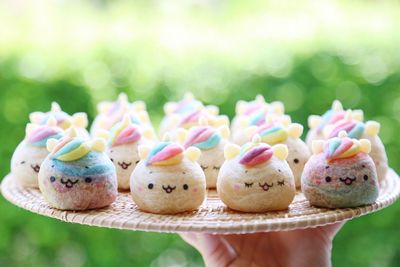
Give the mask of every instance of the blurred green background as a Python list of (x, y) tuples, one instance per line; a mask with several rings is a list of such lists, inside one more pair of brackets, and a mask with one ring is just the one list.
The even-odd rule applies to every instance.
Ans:
[[(119, 92), (127, 92), (131, 100), (145, 99), (154, 124), (161, 120), (163, 102), (177, 99), (190, 90), (203, 102), (219, 105), (222, 113), (232, 116), (235, 102), (240, 99), (251, 99), (260, 92), (268, 101), (282, 100), (294, 121), (306, 124), (307, 115), (324, 113), (336, 97), (348, 108), (362, 108), (367, 119), (374, 119), (382, 124), (381, 137), (386, 146), (391, 167), (400, 173), (400, 139), (395, 136), (400, 125), (400, 4), (396, 1), (300, 1), (290, 4), (279, 1), (188, 1), (137, 1), (133, 4), (128, 1), (22, 1), (2, 0), (0, 4), (0, 98), (1, 178), (9, 172), (10, 159), (14, 149), (24, 136), (24, 128), (30, 112), (49, 110), (51, 101), (58, 101), (66, 112), (87, 111), (91, 120), (95, 115), (95, 106), (98, 101), (115, 98)], [(122, 231), (89, 227), (64, 223), (27, 212), (12, 205), (0, 198), (0, 266), (203, 266), (200, 255), (175, 235)], [(398, 266), (400, 261), (400, 202), (382, 211), (348, 222), (334, 240), (333, 266)]]

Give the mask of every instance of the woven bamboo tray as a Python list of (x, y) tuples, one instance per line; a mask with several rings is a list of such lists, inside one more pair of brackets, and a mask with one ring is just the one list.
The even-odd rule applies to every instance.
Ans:
[(158, 232), (196, 232), (226, 234), (237, 234), (272, 231), (280, 231), (314, 227), (351, 219), (382, 209), (394, 203), (400, 194), (400, 180), (398, 176), (393, 170), (389, 170), (386, 180), (382, 183), (379, 197), (374, 204), (356, 208), (338, 209), (327, 209), (311, 207), (301, 192), (297, 193), (294, 201), (286, 211), (251, 214), (234, 212), (225, 207), (213, 189), (208, 192), (208, 198), (198, 210), (177, 215), (160, 215), (143, 212), (139, 210), (130, 197), (129, 193), (120, 193), (116, 201), (110, 207), (101, 209), (81, 212), (62, 211), (49, 207), (44, 201), (39, 190), (20, 186), (10, 175), (4, 178), (1, 185), (2, 194), (6, 199), (17, 206), (35, 213), (69, 222), (101, 227)]

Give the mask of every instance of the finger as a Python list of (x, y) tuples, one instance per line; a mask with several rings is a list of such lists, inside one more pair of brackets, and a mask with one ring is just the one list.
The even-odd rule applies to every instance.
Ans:
[(321, 227), (326, 234), (328, 236), (332, 239), (342, 227), (343, 226), (345, 222), (341, 222), (337, 223), (331, 224), (324, 226)]
[(205, 234), (185, 233), (180, 234), (181, 238), (198, 250), (201, 254), (207, 266), (227, 266), (237, 258), (237, 253), (233, 248), (225, 239), (218, 235)]

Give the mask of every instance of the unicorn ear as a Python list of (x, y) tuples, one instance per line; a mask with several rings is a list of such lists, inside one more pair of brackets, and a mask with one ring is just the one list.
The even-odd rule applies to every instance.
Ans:
[(259, 94), (257, 94), (255, 98), (255, 101), (259, 103), (265, 103), (265, 99), (263, 95)]
[(362, 122), (364, 119), (364, 115), (362, 110), (353, 110), (352, 114), (352, 118), (355, 120)]
[(332, 110), (336, 112), (339, 111), (343, 111), (343, 107), (340, 101), (338, 100), (334, 100), (332, 104)]
[(56, 102), (52, 102), (51, 105), (51, 112), (60, 112), (61, 110), (61, 109), (60, 105)]
[(245, 109), (246, 109), (247, 103), (246, 101), (240, 100), (236, 103), (235, 111), (237, 115), (241, 115), (243, 114)]
[(95, 151), (100, 152), (100, 153), (105, 151), (107, 146), (105, 140), (101, 138), (95, 138), (91, 143), (91, 148)]
[(178, 128), (176, 133), (176, 137), (177, 141), (181, 144), (185, 143), (187, 136), (188, 131), (187, 130), (182, 128)]
[(57, 121), (54, 116), (50, 116), (46, 123), (47, 126), (57, 126)]
[(97, 131), (95, 135), (97, 138), (101, 138), (105, 140), (108, 140), (110, 136), (110, 133), (107, 131), (103, 129), (101, 129)]
[(240, 147), (238, 145), (232, 144), (226, 144), (224, 148), (224, 156), (226, 160), (230, 160), (234, 158), (238, 155), (239, 155), (240, 151)]
[(77, 132), (76, 128), (72, 127), (68, 128), (70, 129), (67, 129), (65, 133), (66, 133), (66, 135), (72, 138), (77, 137)]
[(292, 123), (294, 124), (289, 125), (287, 129), (288, 131), (289, 136), (296, 139), (301, 137), (302, 133), (303, 133), (303, 129), (304, 129), (302, 125), (297, 123)]
[(254, 126), (251, 126), (249, 127), (244, 130), (245, 132), (245, 136), (250, 139), (251, 138), (252, 138), (257, 131), (258, 127), (253, 125)]
[(145, 110), (138, 112), (137, 114), (140, 121), (141, 122), (147, 124), (151, 123), (150, 122), (150, 118), (148, 114)]
[(322, 119), (321, 116), (315, 115), (310, 115), (308, 118), (308, 125), (310, 129), (314, 129), (318, 127), (321, 123)]
[(290, 115), (283, 115), (281, 119), (280, 118), (280, 123), (287, 127), (288, 126), (292, 123), (291, 120), (291, 119)]
[(273, 101), (275, 102), (271, 102), (270, 105), (271, 108), (273, 113), (280, 115), (283, 115), (284, 113), (284, 104), (280, 101)]
[(229, 125), (229, 118), (225, 115), (219, 115), (221, 116), (217, 116), (213, 121), (213, 125), (214, 127), (227, 126)]
[(350, 109), (348, 109), (345, 114), (344, 119), (345, 120), (351, 120), (352, 118), (352, 110)]
[(195, 98), (193, 94), (194, 93), (188, 92), (186, 92), (183, 97), (184, 100), (189, 100), (187, 101), (194, 100)]
[(312, 151), (314, 154), (318, 154), (322, 152), (323, 151), (324, 141), (322, 140), (314, 140), (312, 143)]
[(39, 123), (44, 117), (45, 116), (43, 112), (33, 112), (29, 114), (30, 121), (33, 123)]
[(283, 144), (277, 144), (272, 147), (274, 155), (275, 156), (279, 159), (282, 160), (286, 160), (287, 157), (289, 152), (287, 146)]
[(47, 140), (46, 147), (48, 151), (48, 152), (52, 152), (55, 146), (57, 145), (58, 141), (57, 139), (51, 138)]
[(156, 136), (153, 129), (150, 127), (148, 127), (144, 129), (142, 133), (143, 135), (143, 137), (147, 138), (145, 139), (155, 140), (156, 138)]
[(38, 127), (38, 125), (33, 123), (29, 123), (26, 125), (25, 132), (27, 136), (32, 132), (32, 131)]
[(215, 116), (217, 116), (219, 113), (219, 108), (217, 106), (213, 105), (209, 105), (205, 107), (206, 110), (208, 114)]
[(219, 126), (218, 130), (220, 134), (223, 139), (229, 139), (230, 135), (230, 130), (228, 126), (225, 125), (220, 127)]
[(151, 148), (147, 145), (139, 145), (138, 148), (138, 153), (141, 160), (145, 160), (147, 157), (149, 153)]
[(128, 102), (128, 97), (126, 93), (122, 92), (118, 95), (118, 101), (119, 101), (123, 103), (124, 102)]
[(360, 139), (359, 141), (360, 147), (360, 151), (366, 153), (366, 154), (370, 153), (371, 149), (371, 144), (369, 140), (367, 139)]
[(365, 126), (365, 130), (367, 134), (367, 135), (371, 136), (375, 136), (379, 135), (380, 129), (380, 123), (375, 121), (367, 121)]
[(146, 105), (144, 101), (135, 101), (132, 106), (133, 110), (133, 111), (138, 112), (145, 111), (146, 109)]
[(102, 101), (104, 102), (100, 102), (97, 106), (97, 109), (98, 113), (103, 114), (108, 112), (112, 104), (111, 103), (107, 101)]
[(200, 149), (199, 149), (195, 147), (189, 147), (185, 152), (185, 156), (190, 160), (196, 162), (194, 161), (198, 161), (199, 157), (200, 159), (201, 153)]
[(72, 117), (72, 125), (73, 125), (78, 128), (86, 128), (88, 125), (88, 121), (87, 114), (83, 112), (78, 112), (80, 113), (75, 113)]

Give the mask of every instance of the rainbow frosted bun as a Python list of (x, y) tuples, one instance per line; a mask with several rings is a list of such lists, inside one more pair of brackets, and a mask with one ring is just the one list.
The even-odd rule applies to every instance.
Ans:
[(184, 143), (184, 147), (187, 148), (191, 146), (193, 146), (203, 150), (211, 149), (215, 147), (220, 143), (221, 139), (222, 139), (220, 134), (217, 129), (214, 128), (209, 126), (199, 126), (194, 128), (188, 134), (186, 142)]
[(146, 160), (146, 165), (161, 166), (163, 166), (179, 164), (183, 158), (183, 152), (185, 151), (183, 147), (181, 145), (171, 142), (161, 142), (155, 146), (150, 150)]
[(109, 143), (110, 146), (116, 146), (125, 144), (129, 144), (137, 142), (141, 139), (142, 135), (140, 130), (138, 126), (128, 122), (125, 120), (123, 121), (118, 123), (110, 130)]

